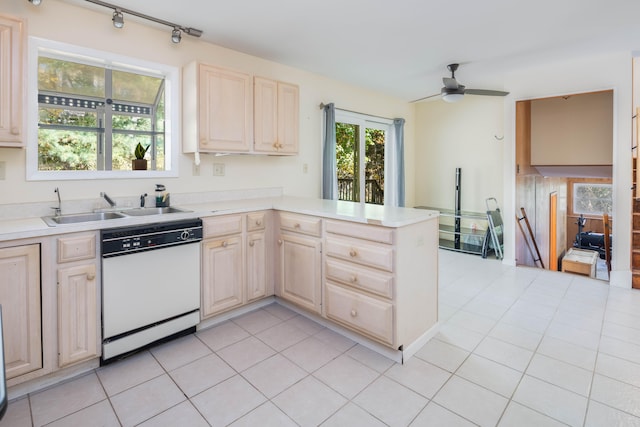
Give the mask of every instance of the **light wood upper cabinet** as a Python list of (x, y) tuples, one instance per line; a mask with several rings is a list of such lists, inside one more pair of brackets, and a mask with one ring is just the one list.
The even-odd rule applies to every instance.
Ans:
[(0, 15), (0, 146), (11, 147), (24, 147), (23, 115), (24, 107), (23, 101), (25, 96), (24, 91), (25, 86), (23, 81), (25, 56), (26, 34), (23, 21), (6, 15)]
[(256, 152), (283, 155), (298, 154), (299, 128), (299, 89), (297, 85), (281, 82), (259, 77), (254, 77), (254, 148)]
[(184, 70), (183, 93), (183, 152), (249, 152), (253, 138), (253, 102), (252, 79), (250, 75), (232, 70), (194, 62), (186, 66)]
[(25, 245), (0, 249), (0, 303), (2, 307), (6, 378), (10, 379), (43, 368), (41, 316), (40, 273), (40, 245), (36, 244)]

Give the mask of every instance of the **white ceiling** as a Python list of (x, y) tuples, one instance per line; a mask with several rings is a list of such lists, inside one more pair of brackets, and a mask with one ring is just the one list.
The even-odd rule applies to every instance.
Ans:
[[(455, 61), (462, 64), (455, 77), (468, 88), (510, 90), (501, 83), (503, 73), (522, 64), (551, 56), (618, 50), (632, 51), (640, 49), (640, 0), (460, 0), (455, 2), (443, 0), (229, 0), (225, 1), (207, 0), (111, 0), (110, 3), (182, 25), (203, 30), (203, 39), (221, 46), (406, 99), (411, 100), (439, 92), (442, 76), (448, 76), (446, 65)], [(110, 10), (79, 0), (68, 1), (110, 14)]]

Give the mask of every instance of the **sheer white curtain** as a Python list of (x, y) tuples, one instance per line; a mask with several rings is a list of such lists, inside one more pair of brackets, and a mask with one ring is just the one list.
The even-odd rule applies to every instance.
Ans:
[(387, 140), (385, 143), (385, 205), (404, 207), (405, 203), (405, 182), (404, 159), (404, 119), (394, 119), (392, 124), (390, 125)]

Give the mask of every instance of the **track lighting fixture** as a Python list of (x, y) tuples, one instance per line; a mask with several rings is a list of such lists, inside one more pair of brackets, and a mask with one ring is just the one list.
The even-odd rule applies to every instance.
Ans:
[[(184, 33), (195, 37), (199, 37), (202, 35), (202, 31), (198, 29), (182, 26), (171, 22), (156, 18), (131, 10), (114, 5), (110, 3), (99, 0), (85, 0), (85, 1), (114, 10), (112, 19), (114, 27), (121, 28), (124, 26), (124, 21), (123, 14), (130, 15), (173, 28), (171, 39), (173, 43), (180, 43), (181, 39), (181, 34)], [(35, 5), (40, 4), (42, 0), (27, 0)]]
[(180, 29), (176, 28), (173, 29), (171, 39), (173, 43), (177, 43), (176, 44), (181, 42), (181, 33)]
[(35, 6), (39, 6), (40, 5), (42, 0), (27, 0)]
[(123, 28), (124, 26), (124, 20), (123, 15), (120, 9), (115, 9), (113, 15), (112, 19), (113, 23), (114, 28)]

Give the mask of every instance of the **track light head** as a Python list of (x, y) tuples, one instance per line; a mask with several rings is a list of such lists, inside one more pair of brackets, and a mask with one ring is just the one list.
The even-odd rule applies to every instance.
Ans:
[(172, 34), (171, 39), (173, 43), (177, 43), (176, 44), (181, 42), (181, 31), (179, 28), (175, 27), (172, 32)]
[(118, 9), (115, 9), (113, 15), (112, 19), (113, 25), (114, 27), (119, 29), (124, 27), (124, 20), (122, 12)]
[(35, 6), (39, 6), (41, 4), (42, 0), (27, 0)]

